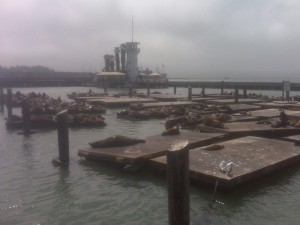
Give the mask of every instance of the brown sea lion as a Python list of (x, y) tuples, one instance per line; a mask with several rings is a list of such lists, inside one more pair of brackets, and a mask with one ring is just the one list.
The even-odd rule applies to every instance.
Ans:
[(180, 126), (176, 125), (166, 130), (161, 134), (162, 136), (171, 135), (176, 135), (180, 134), (179, 127)]
[(91, 147), (96, 148), (114, 147), (118, 147), (125, 146), (133, 145), (139, 143), (143, 143), (146, 141), (142, 139), (138, 139), (130, 138), (120, 135), (116, 135), (102, 140), (89, 143)]

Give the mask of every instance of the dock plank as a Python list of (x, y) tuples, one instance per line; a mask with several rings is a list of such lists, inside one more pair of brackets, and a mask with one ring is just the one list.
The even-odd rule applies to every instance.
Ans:
[[(259, 177), (279, 170), (284, 167), (296, 162), (300, 162), (300, 147), (296, 146), (292, 143), (279, 140), (248, 136), (220, 143), (220, 144), (224, 145), (224, 149), (213, 151), (202, 150), (201, 148), (190, 150), (190, 170), (191, 178), (197, 181), (213, 184), (218, 180), (220, 186), (231, 188)], [(232, 176), (229, 176), (219, 170), (219, 165), (221, 161), (232, 162), (235, 164), (232, 171)], [(166, 156), (151, 159), (151, 165), (163, 169), (166, 167)]]
[(168, 94), (150, 94), (150, 97), (157, 100), (162, 101), (176, 101), (187, 100), (187, 96), (185, 96), (178, 94), (172, 94), (166, 93)]
[(149, 98), (151, 99), (145, 98), (135, 97), (129, 98), (131, 97), (106, 97), (104, 98), (98, 98), (90, 99), (86, 99), (87, 102), (97, 102), (102, 104), (106, 106), (107, 107), (127, 106), (134, 103), (147, 103), (154, 102), (158, 101), (154, 99)]
[[(215, 100), (208, 100), (207, 103), (214, 104), (233, 104), (235, 103), (235, 99), (217, 99)], [(263, 102), (262, 100), (247, 98), (239, 98), (238, 101), (238, 103), (244, 104), (248, 104), (259, 103)]]
[[(190, 101), (182, 101), (178, 102), (157, 102), (143, 103), (141, 104), (142, 108), (151, 108), (155, 107), (170, 106), (182, 106), (197, 105), (197, 103)], [(136, 105), (137, 104), (132, 104), (129, 106), (135, 107)]]
[[(269, 118), (279, 117), (280, 113), (279, 109), (276, 109), (272, 108), (270, 109), (265, 109), (252, 111), (251, 110), (250, 115), (256, 117)], [(288, 110), (288, 108), (285, 112), (288, 118), (300, 118), (300, 111)]]
[(180, 135), (164, 136), (158, 135), (145, 138), (146, 142), (144, 143), (139, 143), (134, 145), (121, 147), (97, 148), (90, 148), (78, 150), (78, 155), (85, 158), (90, 159), (104, 161), (112, 161), (121, 163), (126, 162), (132, 162), (139, 159), (144, 159), (156, 157), (159, 155), (164, 155), (171, 145), (180, 140), (188, 140), (191, 147), (196, 147), (205, 145), (208, 143), (212, 143), (221, 138), (222, 136), (219, 134), (197, 133), (193, 132), (182, 131)]
[(300, 108), (300, 102), (293, 101), (287, 102), (289, 101), (276, 101), (272, 102), (268, 102), (254, 103), (256, 105), (261, 106), (265, 108), (284, 108), (284, 109), (297, 107)]

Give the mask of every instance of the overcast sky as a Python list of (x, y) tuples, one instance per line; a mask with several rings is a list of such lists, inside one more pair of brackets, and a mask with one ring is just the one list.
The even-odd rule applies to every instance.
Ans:
[(7, 67), (18, 65), (43, 65), (58, 71), (100, 71), (103, 67), (103, 55), (107, 53), (113, 54), (113, 48), (126, 41), (131, 41), (131, 18), (134, 17), (134, 41), (140, 42), (139, 65), (144, 68), (161, 69), (163, 64), (170, 77), (197, 77), (241, 75), (246, 76), (276, 75), (285, 74), (300, 75), (300, 0), (294, 0), (174, 0), (4, 0), (0, 0), (0, 65)]

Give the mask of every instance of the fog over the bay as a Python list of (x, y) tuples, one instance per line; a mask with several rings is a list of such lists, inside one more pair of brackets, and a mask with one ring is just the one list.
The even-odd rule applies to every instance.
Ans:
[(188, 0), (184, 1), (172, 0), (55, 0), (0, 0), (0, 65), (6, 67), (21, 65), (41, 65), (49, 67), (57, 71), (100, 71), (104, 67), (103, 54), (112, 54), (115, 47), (132, 39), (131, 31), (132, 15), (134, 19), (134, 41), (140, 42), (139, 65), (144, 68), (161, 69), (165, 64), (165, 71), (172, 77), (247, 76), (258, 77), (262, 76), (279, 77), (300, 75), (300, 0)]

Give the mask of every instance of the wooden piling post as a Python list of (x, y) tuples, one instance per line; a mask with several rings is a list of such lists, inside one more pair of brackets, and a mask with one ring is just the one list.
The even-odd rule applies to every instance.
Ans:
[(147, 98), (150, 98), (150, 89), (148, 84), (147, 87)]
[(282, 81), (282, 101), (284, 101), (284, 81)]
[(221, 95), (225, 94), (224, 93), (224, 81), (222, 79), (221, 84)]
[(107, 87), (105, 83), (104, 88), (104, 94), (107, 95)]
[(248, 88), (244, 87), (243, 92), (243, 97), (246, 98), (247, 98), (247, 89)]
[(129, 91), (129, 96), (131, 99), (132, 95), (132, 86), (130, 84)]
[(289, 91), (286, 91), (286, 100), (289, 101), (290, 93)]
[(174, 94), (176, 94), (176, 86), (174, 86)]
[(173, 145), (167, 153), (167, 169), (168, 191), (168, 195), (169, 217), (169, 225), (190, 225), (189, 198), (189, 185), (190, 187), (189, 178), (189, 156), (188, 141), (182, 141), (174, 145)]
[(6, 108), (7, 106), (7, 115), (8, 121), (12, 121), (12, 89), (10, 88), (8, 88), (7, 91)]
[(188, 88), (188, 100), (191, 101), (192, 99), (192, 88), (190, 85)]
[(23, 131), (24, 135), (26, 135), (30, 134), (30, 111), (29, 100), (30, 99), (26, 98), (22, 101), (22, 113), (23, 127)]
[(56, 115), (57, 120), (58, 136), (59, 157), (59, 162), (63, 164), (68, 164), (69, 160), (69, 143), (68, 124), (68, 115), (67, 110), (63, 110), (65, 111), (62, 111)]
[(238, 103), (239, 93), (239, 92), (238, 88), (235, 88), (235, 97), (234, 95), (235, 99), (235, 103)]
[(202, 91), (201, 92), (202, 96), (205, 96), (205, 87), (202, 87)]
[(0, 89), (0, 111), (3, 112), (4, 112), (4, 94), (2, 86)]

